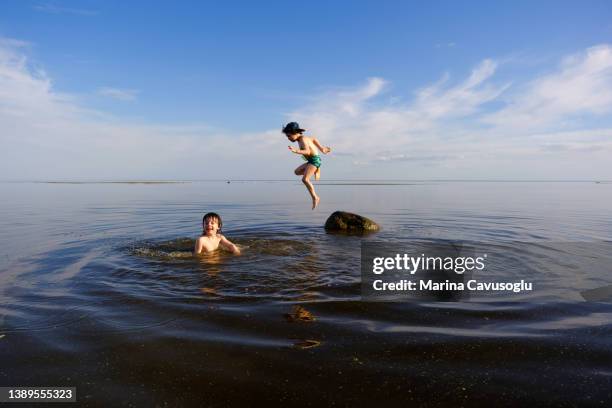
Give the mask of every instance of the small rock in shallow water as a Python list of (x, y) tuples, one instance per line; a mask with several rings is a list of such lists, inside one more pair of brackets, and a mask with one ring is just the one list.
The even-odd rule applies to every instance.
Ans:
[(202, 289), (201, 287), (201, 292), (207, 295), (216, 296), (218, 295), (216, 290), (214, 288), (210, 288), (204, 287)]
[(296, 341), (293, 345), (294, 348), (301, 349), (308, 349), (320, 346), (322, 341), (307, 339), (304, 340), (300, 340)]
[(330, 215), (325, 224), (325, 228), (327, 231), (348, 232), (358, 233), (373, 232), (378, 231), (380, 228), (376, 222), (360, 215), (342, 211), (336, 211)]
[(291, 313), (285, 314), (285, 318), (290, 322), (294, 322), (299, 321), (305, 322), (314, 321), (315, 319), (311, 312), (310, 312), (301, 306), (297, 305), (299, 306), (294, 306)]

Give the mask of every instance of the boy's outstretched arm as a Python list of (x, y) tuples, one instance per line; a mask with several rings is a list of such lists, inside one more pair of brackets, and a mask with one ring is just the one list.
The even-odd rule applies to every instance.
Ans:
[(319, 139), (313, 138), (313, 142), (318, 149), (325, 154), (331, 152), (331, 148), (322, 146), (318, 140)]
[(220, 244), (226, 249), (236, 255), (240, 255), (240, 250), (238, 247), (223, 236), (221, 236)]

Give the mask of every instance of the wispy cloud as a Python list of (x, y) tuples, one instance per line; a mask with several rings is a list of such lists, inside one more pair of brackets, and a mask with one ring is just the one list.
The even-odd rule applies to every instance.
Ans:
[(482, 105), (497, 98), (509, 85), (496, 86), (484, 83), (493, 76), (497, 68), (497, 63), (487, 58), (475, 68), (467, 79), (458, 85), (448, 88), (443, 88), (449, 79), (448, 74), (444, 76), (441, 81), (418, 92), (416, 102), (412, 108), (420, 115), (424, 115), (429, 118), (436, 119), (446, 117), (466, 116), (475, 112)]
[(444, 43), (437, 43), (435, 44), (435, 48), (453, 48), (457, 45), (456, 44), (455, 42), (448, 42)]
[[(600, 45), (567, 57), (546, 74), (530, 80), (498, 81), (495, 76), (505, 65), (493, 59), (484, 59), (464, 78), (454, 79), (448, 72), (433, 84), (426, 84), (411, 94), (397, 93), (392, 82), (375, 76), (354, 87), (335, 88), (312, 95), (304, 106), (287, 114), (287, 120), (296, 120), (311, 133), (334, 148), (334, 153), (325, 163), (325, 172), (336, 177), (567, 177), (608, 176), (612, 170), (609, 158), (612, 148), (612, 46)], [(3, 155), (0, 166), (3, 178), (150, 178), (291, 177), (291, 169), (298, 164), (285, 147), (285, 141), (278, 128), (238, 134), (229, 129), (213, 129), (203, 124), (166, 125), (130, 122), (87, 108), (76, 96), (57, 92), (49, 75), (28, 61), (28, 44), (18, 40), (0, 38), (0, 139)], [(132, 101), (137, 91), (115, 88), (101, 88), (101, 95)], [(266, 157), (266, 166), (261, 166), (261, 157)]]
[(128, 89), (123, 89), (108, 87), (103, 87), (98, 89), (97, 93), (100, 95), (123, 101), (132, 101), (136, 99), (139, 92), (138, 90)]
[(32, 9), (38, 12), (53, 14), (67, 14), (87, 16), (94, 16), (100, 13), (96, 10), (75, 8), (65, 7), (52, 3), (40, 3), (32, 6)]
[[(493, 60), (483, 60), (472, 72), (468, 78), (456, 85), (449, 85), (450, 76), (446, 74), (437, 82), (419, 90), (410, 103), (403, 105), (379, 100), (383, 89), (382, 84), (388, 84), (380, 78), (373, 78), (354, 90), (322, 95), (311, 106), (292, 112), (290, 116), (309, 124), (327, 138), (333, 138), (339, 149), (356, 152), (361, 158), (361, 162), (367, 162), (368, 158), (374, 160), (391, 157), (385, 154), (381, 155), (381, 151), (397, 149), (413, 149), (415, 144), (428, 143), (435, 143), (441, 133), (441, 128), (454, 120), (467, 117), (477, 112), (482, 106), (498, 97), (509, 86), (485, 83), (495, 72), (497, 65)], [(404, 152), (397, 152), (398, 156)]]
[(566, 57), (562, 62), (557, 70), (531, 81), (514, 95), (510, 96), (505, 107), (487, 116), (482, 120), (498, 127), (528, 129), (544, 128), (557, 125), (573, 119), (580, 115), (599, 115), (609, 113), (612, 109), (612, 47), (608, 45), (601, 45), (587, 49), (585, 52)]
[(30, 43), (26, 41), (15, 39), (3, 37), (0, 37), (0, 50), (7, 52), (10, 50), (14, 49), (23, 48), (31, 45), (30, 44)]
[(265, 169), (278, 176), (280, 169), (290, 168), (294, 160), (278, 142), (282, 140), (279, 130), (236, 135), (201, 124), (168, 125), (124, 120), (100, 111), (89, 109), (75, 96), (58, 92), (54, 89), (52, 79), (43, 71), (35, 68), (28, 58), (25, 44), (14, 39), (0, 39), (0, 143), (2, 150), (0, 173), (2, 179), (107, 178), (209, 178), (258, 176), (253, 170), (261, 163), (259, 158), (248, 153), (267, 149), (270, 162)]
[[(309, 106), (292, 112), (289, 116), (315, 128), (318, 135), (338, 147), (337, 151), (351, 153), (354, 165), (367, 166), (374, 163), (401, 163), (405, 170), (422, 172), (422, 163), (426, 160), (441, 168), (449, 176), (460, 170), (472, 176), (487, 172), (495, 174), (516, 173), (535, 175), (546, 166), (547, 176), (556, 168), (558, 178), (566, 169), (579, 167), (586, 172), (590, 161), (599, 163), (598, 169), (605, 168), (612, 170), (612, 165), (604, 165), (606, 155), (612, 153), (612, 121), (604, 119), (612, 112), (612, 46), (600, 45), (567, 57), (545, 75), (529, 81), (512, 83), (495, 81), (495, 75), (501, 64), (493, 59), (485, 59), (475, 67), (466, 79), (454, 84), (449, 74), (445, 74), (436, 82), (419, 89), (410, 101), (402, 105), (391, 103), (379, 92), (366, 93), (362, 90), (373, 88), (370, 80), (353, 91), (368, 97), (354, 100), (358, 114), (350, 116), (341, 108), (349, 92), (322, 95)], [(392, 85), (385, 81), (387, 94), (393, 93)], [(575, 162), (567, 167), (568, 160)], [(505, 159), (506, 169), (501, 165)]]

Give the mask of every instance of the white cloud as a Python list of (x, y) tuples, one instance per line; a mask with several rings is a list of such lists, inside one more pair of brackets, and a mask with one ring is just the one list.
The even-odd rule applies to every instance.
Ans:
[(292, 112), (290, 116), (296, 118), (315, 129), (319, 135), (327, 139), (332, 139), (341, 151), (351, 152), (361, 157), (361, 162), (366, 162), (370, 159), (378, 160), (389, 155), (379, 154), (382, 150), (413, 149), (415, 145), (426, 144), (434, 146), (441, 133), (441, 128), (446, 122), (474, 114), (484, 104), (495, 99), (506, 89), (507, 85), (497, 86), (485, 83), (494, 73), (497, 66), (493, 60), (485, 60), (475, 68), (466, 80), (455, 86), (447, 86), (450, 77), (446, 73), (439, 81), (418, 91), (413, 101), (403, 106), (396, 103), (378, 103), (374, 99), (379, 96), (385, 81), (377, 78), (368, 80), (365, 84), (352, 91), (344, 91), (333, 94), (325, 93), (309, 107)]
[(448, 75), (445, 75), (441, 81), (429, 87), (425, 88), (418, 93), (416, 102), (413, 108), (419, 114), (434, 119), (445, 117), (465, 116), (475, 112), (477, 108), (485, 103), (496, 99), (508, 86), (492, 86), (484, 83), (496, 72), (497, 64), (488, 58), (478, 65), (464, 82), (454, 87), (447, 89), (443, 89), (443, 85), (448, 81)]
[(115, 99), (125, 101), (131, 101), (135, 100), (139, 92), (138, 90), (128, 89), (123, 89), (108, 87), (103, 87), (98, 89), (97, 93), (103, 96), (109, 97)]
[(456, 43), (452, 42), (449, 42), (445, 43), (439, 43), (435, 44), (435, 48), (454, 48), (456, 45)]
[(591, 115), (600, 115), (608, 113), (612, 110), (612, 47), (608, 45), (600, 45), (586, 50), (585, 52), (567, 57), (556, 71), (536, 79), (527, 84), (524, 88), (510, 99), (506, 107), (485, 117), (484, 121), (498, 127), (503, 127), (523, 129), (536, 129), (554, 125), (564, 121), (573, 119), (578, 115), (586, 114)]
[(95, 10), (86, 9), (82, 9), (63, 7), (57, 5), (52, 3), (41, 3), (41, 4), (32, 5), (32, 9), (38, 12), (53, 14), (68, 14), (88, 16), (94, 16), (99, 14), (99, 12)]
[(23, 44), (14, 40), (3, 39), (0, 44), (0, 140), (2, 147), (0, 169), (3, 179), (110, 177), (146, 176), (165, 166), (171, 167), (179, 161), (182, 154), (198, 147), (197, 138), (202, 132), (194, 129), (186, 133), (179, 128), (176, 133), (168, 128), (118, 122), (108, 115), (83, 108), (75, 97), (55, 92), (51, 79), (43, 71), (34, 69), (28, 61)]
[[(334, 148), (334, 154), (325, 160), (325, 173), (335, 178), (394, 177), (399, 178), (572, 177), (607, 176), (612, 169), (609, 160), (612, 149), (612, 123), (604, 119), (612, 109), (612, 59), (610, 46), (598, 46), (567, 58), (548, 74), (527, 82), (514, 81), (513, 86), (495, 81), (495, 73), (503, 67), (492, 59), (485, 59), (463, 80), (453, 81), (449, 74), (409, 95), (393, 94), (392, 83), (374, 76), (357, 87), (333, 89), (311, 97), (305, 106), (288, 113), (287, 120), (296, 120), (312, 134)], [(234, 134), (231, 129), (219, 130), (198, 123), (173, 126), (127, 122), (85, 107), (77, 97), (58, 92), (47, 74), (30, 63), (27, 57), (28, 44), (18, 40), (0, 39), (0, 169), (3, 179), (168, 178), (292, 178), (291, 169), (301, 163), (285, 149), (286, 142), (277, 128), (246, 134)], [(137, 91), (106, 87), (99, 91), (107, 96), (129, 99), (137, 96)], [(589, 121), (590, 117), (600, 118), (598, 122)], [(267, 165), (261, 166), (263, 156)]]
[[(356, 88), (355, 93), (368, 95), (358, 103), (358, 115), (349, 115), (339, 107), (334, 95), (324, 94), (309, 107), (292, 112), (291, 117), (296, 117), (307, 127), (312, 126), (325, 142), (337, 147), (337, 151), (353, 157), (353, 163), (386, 175), (398, 172), (398, 166), (386, 173), (377, 163), (401, 163), (403, 175), (425, 174), (452, 177), (457, 174), (468, 177), (505, 176), (537, 177), (540, 172), (547, 177), (573, 177), (565, 169), (576, 171), (576, 177), (587, 175), (592, 163), (594, 171), (612, 170), (605, 157), (612, 152), (612, 124), (609, 120), (603, 124), (590, 119), (604, 118), (611, 111), (612, 85), (612, 66), (611, 49), (608, 45), (589, 48), (584, 52), (567, 58), (549, 74), (523, 84), (496, 83), (494, 76), (499, 67), (497, 61), (486, 59), (478, 64), (467, 78), (455, 85), (451, 84), (450, 75), (446, 74), (438, 81), (417, 91), (413, 100), (400, 106), (396, 103), (385, 103), (380, 94), (363, 92), (370, 84)], [(424, 162), (440, 167), (440, 172), (423, 171)], [(346, 91), (337, 95), (341, 102)], [(566, 167), (568, 160), (573, 161), (572, 166)]]

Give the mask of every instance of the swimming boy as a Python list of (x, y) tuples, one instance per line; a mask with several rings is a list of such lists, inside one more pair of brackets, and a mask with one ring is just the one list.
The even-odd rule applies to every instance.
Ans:
[(298, 123), (294, 122), (290, 122), (284, 127), (282, 131), (290, 141), (299, 143), (299, 149), (289, 146), (289, 149), (294, 153), (302, 155), (306, 162), (295, 169), (294, 173), (297, 175), (302, 175), (302, 180), (312, 198), (312, 210), (316, 208), (320, 200), (319, 196), (315, 192), (314, 187), (310, 181), (310, 179), (314, 174), (315, 180), (319, 180), (320, 174), (321, 159), (318, 153), (319, 150), (325, 154), (331, 152), (331, 148), (322, 146), (319, 141), (315, 138), (303, 136), (304, 129), (300, 128)]
[(203, 220), (203, 234), (196, 241), (194, 250), (194, 254), (199, 254), (205, 252), (211, 252), (215, 250), (220, 246), (236, 255), (240, 255), (240, 249), (226, 238), (219, 233), (222, 227), (222, 219), (218, 214), (211, 212), (204, 215)]

